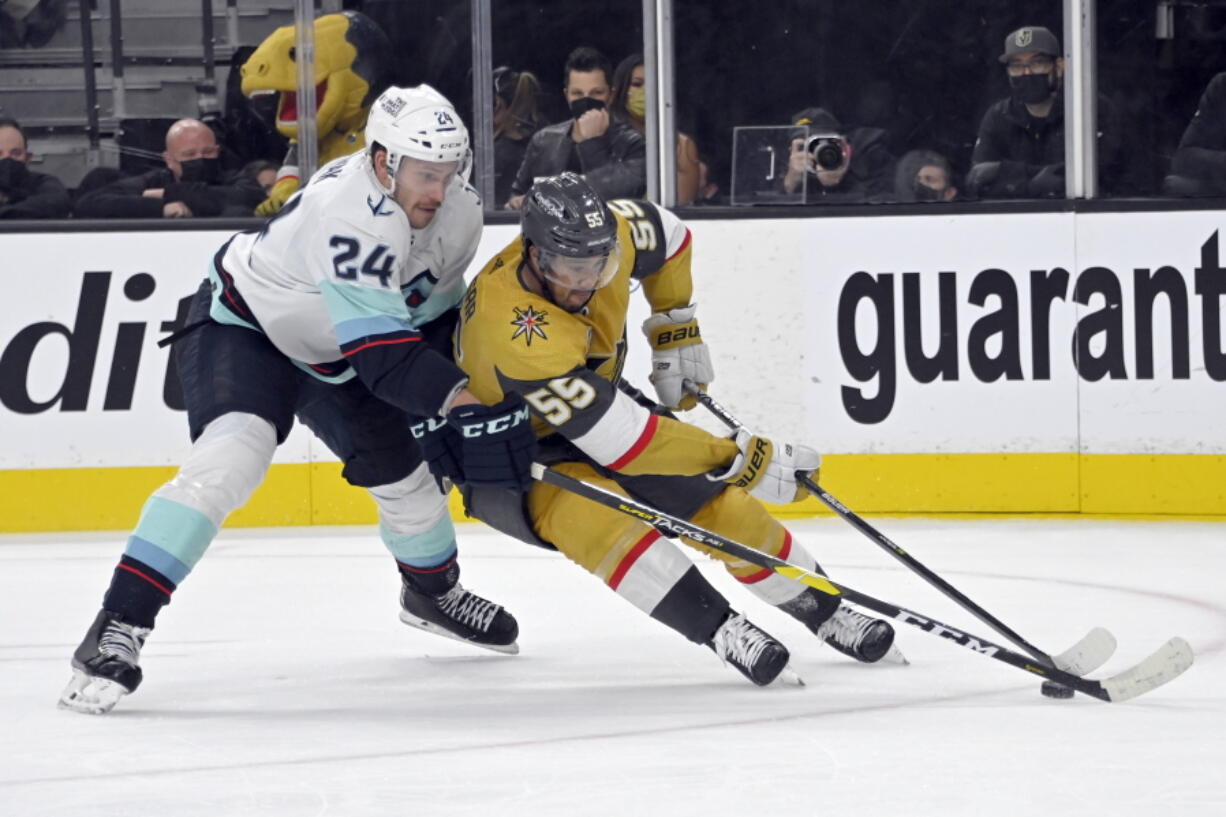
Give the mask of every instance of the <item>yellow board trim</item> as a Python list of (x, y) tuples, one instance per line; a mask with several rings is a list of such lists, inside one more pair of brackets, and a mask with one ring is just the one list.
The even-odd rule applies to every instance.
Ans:
[[(853, 511), (863, 514), (1089, 514), (1133, 518), (1143, 516), (1226, 517), (1226, 455), (939, 454), (875, 454), (871, 455), (828, 455), (823, 462), (821, 485)], [(0, 471), (0, 532), (18, 532), (131, 529), (149, 495), (176, 473), (174, 467), (132, 467)], [(282, 526), (375, 524), (375, 507), (366, 492), (342, 481), (339, 463), (276, 464), (250, 501), (226, 521), (229, 526)], [(831, 513), (813, 497), (801, 503), (771, 508), (779, 517), (798, 518)], [(453, 492), (450, 504), (453, 519), (464, 519), (458, 496)]]

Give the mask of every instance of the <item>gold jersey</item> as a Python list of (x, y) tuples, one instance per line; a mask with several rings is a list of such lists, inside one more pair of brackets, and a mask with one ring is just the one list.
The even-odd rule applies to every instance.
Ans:
[(626, 320), (633, 281), (639, 281), (654, 313), (690, 304), (692, 292), (690, 235), (684, 225), (668, 211), (644, 201), (616, 200), (607, 203), (617, 219), (621, 258), (614, 280), (596, 292), (581, 313), (569, 313), (524, 285), (522, 240), (518, 237), (488, 262), (470, 285), (463, 300), (455, 338), (456, 362), (470, 378), (469, 389), (486, 404), (497, 402), (508, 392), (520, 392), (531, 408), (539, 436), (560, 433), (600, 465), (627, 474), (697, 474), (726, 469), (739, 452), (734, 442), (690, 425), (652, 413), (615, 387), (625, 360), (627, 337)]

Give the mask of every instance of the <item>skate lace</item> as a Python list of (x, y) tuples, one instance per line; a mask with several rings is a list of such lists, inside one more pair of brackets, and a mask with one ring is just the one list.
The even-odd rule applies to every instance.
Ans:
[(120, 622), (112, 621), (104, 629), (99, 640), (98, 650), (100, 654), (112, 656), (132, 666), (138, 666), (140, 651), (144, 641), (150, 630), (146, 628), (137, 627)]
[(819, 627), (817, 634), (820, 638), (825, 639), (831, 638), (841, 645), (848, 648), (856, 648), (876, 621), (858, 612), (845, 607), (840, 607), (831, 617)]
[(439, 610), (449, 617), (477, 630), (484, 632), (488, 630), (501, 606), (463, 589), (458, 583), (437, 600)]
[(731, 661), (746, 667), (752, 667), (771, 642), (771, 637), (751, 623), (740, 613), (731, 618), (716, 632), (713, 640), (720, 657), (726, 661)]

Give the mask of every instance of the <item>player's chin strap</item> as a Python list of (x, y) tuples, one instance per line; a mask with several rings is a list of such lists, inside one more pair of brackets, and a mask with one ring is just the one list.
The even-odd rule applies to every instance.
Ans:
[(1123, 701), (1148, 692), (1174, 679), (1192, 666), (1193, 656), (1190, 645), (1182, 638), (1174, 637), (1136, 666), (1103, 681), (1092, 680), (1057, 667), (1045, 666), (1022, 654), (942, 623), (932, 617), (877, 599), (815, 573), (668, 514), (637, 500), (572, 477), (535, 462), (531, 468), (534, 479), (575, 494), (648, 524), (668, 536), (679, 536), (771, 571), (828, 595), (837, 597), (952, 642), (985, 656), (1107, 702)]
[[(807, 473), (797, 472), (797, 480), (833, 512), (930, 584), (985, 624), (1048, 667), (1070, 668), (1058, 663), (1057, 659), (1033, 645), (868, 523), (825, 490)], [(725, 407), (691, 381), (686, 380), (682, 387), (722, 422), (734, 430), (744, 427)], [(1107, 652), (1099, 663), (1089, 667), (1082, 665), (1077, 668), (1081, 673), (1093, 671), (1110, 657), (1111, 652)], [(1114, 651), (1114, 638), (1110, 649)]]

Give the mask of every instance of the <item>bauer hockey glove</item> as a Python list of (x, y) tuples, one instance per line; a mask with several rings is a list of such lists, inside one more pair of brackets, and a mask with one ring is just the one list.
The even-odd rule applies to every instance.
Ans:
[(713, 381), (714, 375), (708, 349), (701, 337), (699, 327), (695, 317), (696, 305), (692, 304), (650, 316), (643, 324), (643, 330), (652, 348), (652, 370), (649, 377), (662, 404), (671, 409), (688, 410), (696, 405), (695, 396), (685, 393), (683, 386), (684, 380), (690, 380), (703, 390)]
[(531, 467), (536, 455), (537, 444), (528, 406), (518, 394), (512, 393), (499, 403), (492, 406), (469, 404), (454, 408), (448, 415), (448, 423), (457, 431), (460, 442), (463, 476), (460, 481), (472, 486), (504, 487), (522, 491), (532, 484)]
[(721, 480), (745, 489), (750, 495), (766, 503), (782, 505), (803, 499), (807, 492), (796, 480), (797, 471), (808, 472), (816, 481), (821, 461), (820, 454), (806, 446), (785, 443), (775, 444), (742, 428), (735, 433), (734, 439), (740, 451), (728, 470), (722, 473), (708, 474), (708, 479), (715, 481)]
[(446, 420), (436, 417), (420, 419), (410, 425), (410, 430), (422, 451), (423, 457), (441, 492), (446, 493), (450, 487), (446, 481), (453, 483), (463, 482), (462, 457), (462, 445), (459, 431), (452, 427)]

